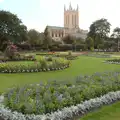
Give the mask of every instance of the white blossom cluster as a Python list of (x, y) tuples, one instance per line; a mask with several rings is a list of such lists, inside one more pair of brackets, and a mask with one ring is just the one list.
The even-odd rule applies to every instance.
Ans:
[(5, 107), (2, 102), (3, 102), (4, 98), (2, 95), (0, 98), (0, 117), (4, 118), (4, 120), (70, 120), (75, 116), (81, 116), (88, 112), (92, 110), (100, 107), (104, 105), (110, 104), (118, 100), (120, 100), (120, 91), (116, 91), (118, 92), (109, 92), (109, 93), (98, 98), (91, 99), (87, 101), (82, 102), (82, 103), (75, 106), (67, 107), (66, 107), (61, 110), (59, 110), (55, 112), (49, 114), (37, 115), (32, 114), (30, 115), (25, 115), (21, 113), (15, 112), (17, 111), (12, 112), (10, 109), (6, 108)]
[(104, 63), (113, 64), (120, 64), (120, 62), (108, 61), (104, 61)]
[(49, 71), (62, 70), (69, 67), (69, 65), (65, 65), (63, 66), (58, 68), (54, 68), (48, 69), (50, 68), (39, 69), (35, 68), (37, 69), (26, 69), (28, 70), (24, 69), (20, 70), (19, 69), (17, 70), (7, 70), (7, 69), (0, 71), (2, 73), (27, 73), (40, 72)]

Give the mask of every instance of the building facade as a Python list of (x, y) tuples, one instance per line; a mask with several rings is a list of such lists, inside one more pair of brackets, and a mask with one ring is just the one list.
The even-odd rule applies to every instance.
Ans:
[(85, 39), (87, 35), (88, 31), (87, 30), (83, 30), (79, 28), (79, 8), (78, 4), (76, 9), (73, 9), (70, 3), (69, 8), (70, 9), (66, 9), (66, 6), (64, 6), (64, 27), (52, 26), (47, 26), (49, 31), (50, 35), (52, 38), (53, 39), (57, 41), (59, 41), (64, 37), (68, 35), (69, 35), (79, 38)]

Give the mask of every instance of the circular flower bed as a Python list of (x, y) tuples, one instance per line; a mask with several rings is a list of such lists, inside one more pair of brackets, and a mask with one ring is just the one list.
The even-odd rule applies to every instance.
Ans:
[(23, 73), (28, 72), (26, 73), (37, 72), (48, 71), (61, 70), (66, 68), (69, 67), (70, 63), (69, 61), (61, 58), (57, 59), (59, 58), (56, 58), (49, 62), (44, 58), (37, 61), (31, 62), (24, 63), (26, 62), (19, 62), (21, 63), (17, 62), (12, 62), (0, 63), (0, 73)]
[(101, 54), (97, 53), (99, 54), (89, 53), (87, 54), (83, 54), (83, 55), (91, 57), (102, 58), (110, 58), (111, 56), (112, 55), (106, 54)]
[(114, 64), (120, 64), (120, 59), (110, 59), (112, 60), (108, 60), (104, 61), (105, 63)]

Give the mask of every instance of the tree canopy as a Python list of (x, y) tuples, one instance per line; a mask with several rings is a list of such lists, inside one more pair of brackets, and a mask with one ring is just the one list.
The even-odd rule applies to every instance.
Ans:
[(1, 44), (3, 44), (8, 40), (13, 41), (11, 42), (16, 43), (26, 40), (24, 39), (27, 33), (27, 28), (17, 16), (17, 15), (14, 14), (8, 11), (6, 11), (0, 10), (0, 40)]
[(74, 41), (75, 39), (73, 36), (69, 35), (68, 35), (63, 38), (63, 42), (66, 44), (74, 44), (76, 42)]
[(44, 31), (44, 39), (43, 43), (47, 50), (48, 48), (49, 50), (50, 45), (51, 47), (52, 42), (52, 38), (50, 36), (48, 29), (48, 27), (46, 27)]
[(94, 41), (94, 47), (99, 48), (102, 43), (103, 45), (106, 38), (107, 37), (108, 37), (109, 32), (110, 34), (110, 28), (111, 24), (107, 21), (108, 20), (103, 18), (98, 20), (97, 20), (90, 25), (90, 29), (88, 35), (88, 37), (91, 37)]
[(30, 29), (28, 32), (28, 34), (29, 40), (28, 40), (31, 45), (38, 45), (42, 44), (44, 38), (44, 34), (39, 32), (34, 29)]

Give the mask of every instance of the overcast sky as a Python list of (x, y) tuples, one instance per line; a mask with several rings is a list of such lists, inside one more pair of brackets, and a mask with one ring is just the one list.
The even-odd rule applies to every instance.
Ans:
[(80, 19), (79, 17), (80, 28), (82, 29), (89, 30), (89, 27), (92, 22), (98, 19), (102, 18), (106, 18), (112, 25), (112, 29), (118, 26), (119, 28), (120, 26), (120, 0), (0, 0), (0, 9), (3, 10), (8, 10), (13, 13), (17, 14), (18, 16), (28, 28), (29, 29), (33, 28), (41, 32), (44, 30), (46, 25), (57, 26), (63, 26), (64, 22), (63, 19), (64, 21), (64, 5), (65, 3), (68, 8), (70, 1), (74, 9), (75, 8), (76, 8), (78, 3), (79, 7), (79, 13)]

